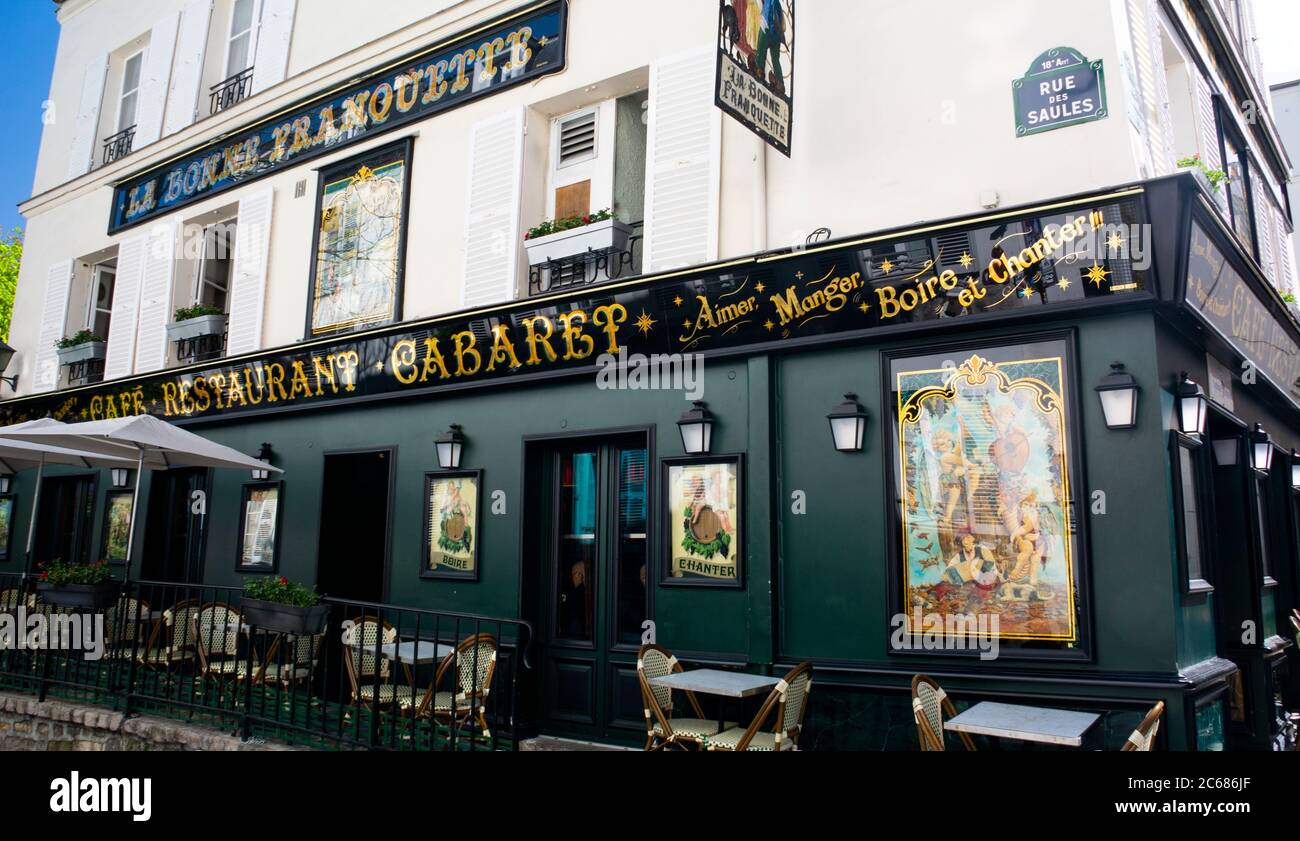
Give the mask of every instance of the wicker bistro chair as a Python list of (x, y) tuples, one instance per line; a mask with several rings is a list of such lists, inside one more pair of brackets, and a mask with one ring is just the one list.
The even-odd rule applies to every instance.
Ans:
[(104, 612), (105, 632), (105, 657), (114, 660), (128, 660), (133, 656), (140, 656), (144, 654), (147, 644), (145, 631), (146, 623), (150, 615), (150, 607), (147, 602), (130, 596), (122, 596), (116, 605)]
[(220, 692), (231, 679), (237, 683), (250, 675), (246, 659), (239, 654), (239, 642), (242, 618), (240, 612), (225, 603), (209, 603), (200, 608), (191, 618), (192, 631), (202, 676), (206, 680), (210, 677), (217, 681)]
[(29, 601), (21, 590), (17, 588), (9, 588), (0, 591), (0, 612), (15, 614), (19, 606), (27, 606)]
[(406, 684), (389, 684), (390, 672), (388, 660), (376, 654), (376, 648), (381, 645), (395, 644), (397, 640), (396, 629), (387, 621), (380, 621), (376, 616), (361, 616), (344, 629), (342, 639), (345, 649), (345, 668), (351, 688), (351, 704), (381, 708), (396, 707), (402, 710), (415, 708), (418, 704), (414, 687)]
[[(748, 728), (732, 727), (715, 736), (704, 738), (704, 746), (708, 750), (767, 752), (796, 751), (812, 683), (811, 664), (804, 661), (793, 669), (774, 687)], [(775, 709), (775, 719), (772, 731), (762, 731), (762, 725)]]
[[(480, 633), (468, 637), (460, 642), (454, 651), (445, 656), (439, 665), (433, 682), (422, 699), (416, 713), (416, 717), (427, 717), (447, 723), (455, 730), (474, 719), (481, 728), (484, 739), (490, 739), (491, 735), (486, 715), (486, 705), (497, 662), (497, 640), (492, 634)], [(442, 684), (445, 674), (454, 668), (456, 672), (456, 691), (436, 689)]]
[(192, 619), (203, 605), (197, 598), (182, 601), (163, 611), (161, 621), (154, 625), (144, 650), (139, 656), (141, 664), (147, 667), (170, 672), (195, 660), (196, 654)]
[[(276, 637), (260, 667), (255, 670), (254, 684), (276, 684), (288, 688), (309, 679), (318, 665), (320, 649), (324, 638), (323, 634), (298, 636), (287, 634)], [(285, 653), (280, 653), (281, 646), (285, 648)]]
[(1121, 752), (1127, 752), (1136, 751), (1149, 752), (1154, 750), (1155, 741), (1159, 731), (1160, 720), (1164, 711), (1164, 704), (1161, 700), (1150, 710), (1139, 725), (1128, 738), (1121, 748)]
[[(912, 705), (922, 751), (946, 751), (943, 724), (944, 716), (952, 717), (956, 715), (956, 709), (944, 690), (928, 676), (918, 674), (914, 676), (912, 683)], [(968, 734), (959, 732), (958, 736), (966, 749), (971, 752), (976, 750), (974, 743)]]
[[(647, 741), (644, 749), (648, 751), (664, 749), (671, 745), (682, 747), (703, 745), (704, 738), (718, 734), (718, 722), (706, 719), (694, 692), (683, 692), (695, 717), (671, 718), (674, 707), (671, 688), (651, 684), (650, 680), (683, 671), (683, 667), (668, 649), (652, 644), (645, 644), (638, 650), (637, 673), (643, 701), (647, 735)], [(724, 722), (729, 727), (735, 723)]]

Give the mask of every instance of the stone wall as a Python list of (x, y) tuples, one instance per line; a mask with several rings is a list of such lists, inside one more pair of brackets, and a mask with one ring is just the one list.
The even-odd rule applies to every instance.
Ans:
[(100, 707), (58, 700), (39, 701), (33, 696), (0, 692), (0, 750), (37, 751), (198, 750), (212, 751), (247, 750), (284, 750), (293, 748), (277, 743), (252, 741), (244, 742), (224, 731), (150, 716), (126, 717), (123, 713)]

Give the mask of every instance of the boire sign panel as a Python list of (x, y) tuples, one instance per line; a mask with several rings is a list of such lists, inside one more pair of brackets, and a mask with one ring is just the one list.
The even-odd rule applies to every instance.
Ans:
[(565, 69), (567, 2), (558, 0), (526, 7), (420, 53), (368, 74), (365, 79), (338, 92), (315, 97), (261, 122), (115, 186), (109, 230), (111, 234), (279, 170), (538, 77)]
[(939, 327), (951, 320), (1016, 314), (1140, 293), (1148, 287), (1141, 243), (1130, 239), (1147, 221), (1138, 189), (1040, 209), (893, 233), (766, 258), (746, 258), (693, 270), (535, 298), (507, 305), (292, 346), (204, 366), (0, 403), (0, 423), (46, 416), (75, 421), (148, 413), (170, 420), (184, 421), (298, 409), (536, 378), (595, 368), (624, 354), (724, 353), (794, 346), (805, 342), (927, 325)]

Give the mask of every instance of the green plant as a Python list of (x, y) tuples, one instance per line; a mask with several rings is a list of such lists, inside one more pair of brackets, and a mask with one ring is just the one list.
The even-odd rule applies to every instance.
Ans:
[(62, 349), (66, 349), (93, 342), (105, 342), (104, 338), (94, 333), (88, 329), (83, 329), (71, 336), (62, 338), (55, 343), (57, 348)]
[(23, 246), (23, 231), (15, 227), (9, 236), (0, 235), (0, 341), (7, 341)]
[(296, 582), (291, 582), (283, 576), (278, 577), (256, 578), (245, 579), (244, 595), (249, 598), (280, 604), (298, 607), (313, 607), (319, 602), (319, 596), (314, 590)]
[(175, 310), (174, 315), (174, 321), (178, 322), (206, 316), (219, 315), (224, 315), (225, 311), (221, 308), (198, 304), (189, 307), (185, 307)]
[(613, 215), (610, 209), (606, 208), (589, 214), (570, 216), (555, 220), (548, 220), (528, 230), (524, 236), (525, 241), (564, 231), (569, 230), (612, 219)]
[(1296, 296), (1292, 292), (1287, 292), (1282, 294), (1283, 301), (1289, 304), (1294, 304), (1297, 300)]
[(38, 563), (37, 567), (40, 572), (40, 580), (55, 586), (59, 586), (71, 584), (92, 585), (104, 583), (110, 579), (107, 561), (101, 560), (93, 564), (72, 564), (63, 562), (62, 559), (56, 559), (50, 564)]
[(682, 542), (682, 548), (690, 553), (710, 559), (716, 554), (726, 559), (729, 555), (730, 549), (731, 535), (725, 531), (719, 530), (713, 541), (705, 543), (697, 539), (692, 532), (691, 525), (695, 510), (689, 505), (683, 512), (684, 523), (683, 521), (684, 536)]
[(1220, 189), (1220, 184), (1229, 182), (1227, 174), (1221, 169), (1209, 167), (1201, 158), (1199, 153), (1188, 157), (1181, 158), (1176, 161), (1177, 166), (1181, 168), (1198, 168), (1209, 182), (1212, 189), (1217, 193)]

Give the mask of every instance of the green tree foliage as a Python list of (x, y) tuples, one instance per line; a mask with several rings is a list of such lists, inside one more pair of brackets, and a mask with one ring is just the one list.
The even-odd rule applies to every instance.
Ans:
[(0, 340), (7, 340), (8, 336), (23, 247), (22, 230), (15, 227), (9, 235), (0, 234)]

